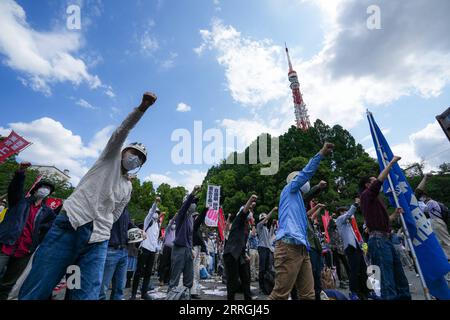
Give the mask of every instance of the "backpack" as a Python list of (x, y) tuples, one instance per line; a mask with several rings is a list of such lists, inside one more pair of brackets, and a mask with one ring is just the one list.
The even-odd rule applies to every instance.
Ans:
[(261, 289), (265, 295), (270, 295), (274, 287), (275, 283), (275, 271), (271, 270), (269, 270), (264, 273), (263, 278), (262, 284), (263, 286)]
[(323, 290), (326, 289), (335, 289), (336, 287), (335, 280), (332, 269), (328, 267), (325, 267), (321, 272), (321, 286)]

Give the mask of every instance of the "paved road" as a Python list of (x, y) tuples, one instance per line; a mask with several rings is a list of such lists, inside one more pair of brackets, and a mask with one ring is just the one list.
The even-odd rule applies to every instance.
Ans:
[[(226, 286), (221, 282), (221, 278), (217, 277), (205, 280), (200, 280), (200, 283), (202, 291), (202, 300), (222, 300), (226, 299)], [(424, 298), (421, 284), (419, 279), (413, 271), (405, 270), (408, 279), (413, 300), (424, 300)], [(148, 293), (156, 300), (165, 299), (167, 290), (167, 286), (159, 287), (156, 277), (153, 277), (152, 284), (156, 288)], [(251, 290), (256, 300), (263, 300), (267, 299), (267, 296), (261, 293), (257, 282), (253, 282), (251, 285)], [(131, 295), (130, 290), (126, 289), (125, 299), (129, 299)], [(237, 294), (235, 299), (239, 300), (243, 299), (243, 294)], [(338, 289), (348, 296), (348, 289)]]

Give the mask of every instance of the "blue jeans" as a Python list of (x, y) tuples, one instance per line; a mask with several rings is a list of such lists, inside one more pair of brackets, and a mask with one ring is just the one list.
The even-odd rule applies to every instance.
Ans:
[(371, 236), (368, 241), (369, 257), (371, 265), (377, 265), (380, 269), (381, 298), (384, 300), (410, 300), (411, 298), (408, 281), (403, 270), (400, 259), (392, 243), (388, 238), (380, 236)]
[(208, 254), (210, 255), (212, 259), (211, 261), (212, 261), (211, 265), (208, 266), (208, 270), (209, 274), (213, 275), (215, 268), (215, 254), (213, 253)]
[(110, 283), (112, 282), (112, 289), (111, 293), (110, 300), (122, 300), (124, 295), (124, 290), (126, 283), (126, 279), (128, 260), (128, 249), (118, 249), (108, 248), (103, 276), (103, 280), (100, 293), (100, 300), (106, 300), (106, 294)]
[[(30, 272), (19, 292), (19, 300), (46, 300), (50, 298), (55, 287), (66, 274), (67, 266), (76, 265), (80, 268), (80, 287), (70, 290), (69, 298), (76, 300), (97, 300), (99, 296), (108, 244), (108, 240), (101, 242), (89, 244), (89, 240), (92, 233), (93, 222), (86, 224), (74, 230), (65, 214), (58, 215), (43, 241), (36, 251)], [(73, 281), (68, 281), (69, 286)], [(73, 279), (70, 276), (68, 280)]]

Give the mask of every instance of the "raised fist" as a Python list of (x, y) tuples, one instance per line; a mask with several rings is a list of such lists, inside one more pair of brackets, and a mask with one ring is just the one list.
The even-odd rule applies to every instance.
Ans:
[(145, 92), (143, 95), (142, 101), (141, 104), (142, 106), (147, 108), (154, 104), (157, 99), (156, 95), (154, 93), (150, 92)]
[(400, 159), (401, 161), (401, 157), (399, 156), (394, 156), (392, 160), (391, 159), (391, 163), (395, 163), (399, 161)]
[(330, 154), (332, 151), (334, 147), (334, 144), (326, 142), (323, 146), (320, 152), (322, 156), (326, 156)]
[(31, 163), (29, 162), (21, 162), (19, 166), (19, 170), (25, 170), (31, 166)]

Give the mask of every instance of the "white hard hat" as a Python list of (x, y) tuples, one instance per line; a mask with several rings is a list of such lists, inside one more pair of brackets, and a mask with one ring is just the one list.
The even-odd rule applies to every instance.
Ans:
[(147, 150), (145, 146), (142, 143), (135, 142), (131, 143), (122, 150), (125, 151), (128, 149), (134, 149), (138, 151), (143, 155), (144, 159), (142, 164), (144, 164), (146, 162), (147, 158)]
[(133, 228), (128, 230), (128, 243), (133, 243), (142, 242), (144, 239), (143, 232), (144, 231), (138, 228)]
[(290, 183), (299, 173), (299, 171), (293, 171), (295, 172), (291, 172), (288, 176), (286, 180), (286, 183)]

